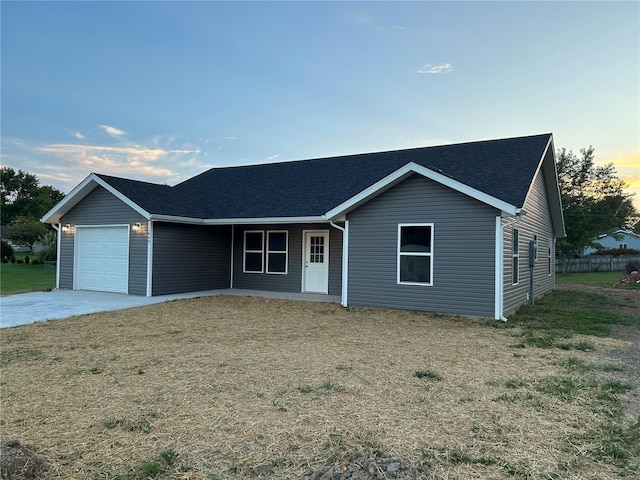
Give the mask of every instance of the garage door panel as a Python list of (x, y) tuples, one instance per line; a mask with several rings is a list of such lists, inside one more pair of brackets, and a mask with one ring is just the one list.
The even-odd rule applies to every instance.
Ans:
[(107, 227), (76, 227), (76, 289), (128, 293), (129, 231), (127, 226), (111, 226)]

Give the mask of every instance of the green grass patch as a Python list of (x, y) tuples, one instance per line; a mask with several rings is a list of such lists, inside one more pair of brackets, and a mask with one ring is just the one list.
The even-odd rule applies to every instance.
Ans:
[(523, 331), (523, 339), (520, 346), (547, 348), (555, 347), (570, 350), (590, 351), (594, 346), (588, 342), (570, 343), (567, 339), (576, 334), (604, 337), (612, 334), (611, 325), (640, 326), (640, 317), (615, 313), (611, 308), (614, 300), (604, 295), (595, 293), (570, 290), (559, 290), (543, 297), (534, 304), (523, 305), (518, 312), (510, 317), (506, 327), (521, 327)]
[(589, 371), (608, 372), (619, 372), (625, 369), (623, 366), (609, 363), (595, 364), (588, 363), (578, 357), (572, 356), (560, 361), (559, 365), (569, 370), (572, 370), (585, 372)]
[(125, 419), (108, 419), (102, 422), (102, 426), (109, 430), (119, 428), (126, 432), (138, 432), (146, 434), (150, 433), (153, 429), (152, 420), (156, 419), (160, 416), (154, 412), (150, 412), (135, 420)]
[[(169, 449), (161, 452), (158, 456), (144, 461), (138, 466), (134, 467), (130, 467), (127, 473), (113, 477), (114, 480), (146, 480), (158, 478), (170, 478), (165, 476), (169, 472), (173, 469), (178, 458), (178, 454), (173, 450)], [(172, 476), (171, 478), (176, 478)]]
[(341, 392), (345, 391), (345, 387), (331, 382), (324, 382), (323, 384), (316, 386), (309, 385), (305, 385), (298, 387), (298, 391), (303, 394), (318, 393), (326, 393), (324, 394)]
[[(42, 263), (38, 265), (11, 263), (0, 263), (0, 295), (9, 295), (55, 288), (56, 284), (56, 273), (54, 269), (46, 269)], [(23, 259), (27, 254), (16, 254), (16, 258)], [(38, 255), (30, 254), (30, 258), (35, 259)]]
[(640, 465), (637, 461), (640, 457), (640, 417), (634, 422), (626, 424), (613, 420), (602, 424), (595, 428), (589, 430), (582, 434), (570, 439), (567, 445), (579, 451), (581, 456), (585, 452), (591, 456), (594, 460), (612, 465), (618, 468), (617, 474), (621, 477), (638, 478), (636, 474), (640, 473)]
[(418, 370), (414, 372), (414, 376), (420, 379), (435, 380), (442, 380), (442, 376), (436, 372), (432, 370), (428, 369), (421, 369), (423, 370)]
[(572, 284), (591, 285), (605, 287), (612, 287), (617, 286), (617, 282), (625, 275), (624, 272), (619, 271), (615, 272), (594, 272), (580, 273), (556, 274), (556, 284)]

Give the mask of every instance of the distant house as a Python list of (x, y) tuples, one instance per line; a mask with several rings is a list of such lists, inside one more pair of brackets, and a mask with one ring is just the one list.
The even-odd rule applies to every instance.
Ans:
[(627, 249), (640, 250), (640, 235), (624, 229), (617, 229), (614, 236), (610, 234), (602, 234), (594, 241), (602, 247), (600, 248), (587, 247), (583, 250), (583, 255), (588, 255), (596, 253), (598, 250), (607, 249), (605, 250), (614, 249)]
[[(565, 236), (552, 134), (299, 161), (224, 168), (214, 168), (172, 187), (92, 173), (41, 219), (59, 228), (57, 287), (61, 289), (86, 289), (148, 296), (219, 289), (247, 289), (267, 291), (313, 293), (341, 300), (342, 305), (387, 307), (502, 318), (533, 296), (539, 296), (554, 288), (555, 238)], [(537, 248), (531, 253), (532, 271), (529, 264), (529, 250), (535, 240)]]

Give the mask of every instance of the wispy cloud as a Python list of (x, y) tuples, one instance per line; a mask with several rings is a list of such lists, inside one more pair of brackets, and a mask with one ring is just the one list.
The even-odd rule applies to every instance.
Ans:
[(277, 159), (280, 155), (281, 154), (275, 154), (270, 156), (265, 159), (266, 162), (271, 162)]
[(114, 145), (106, 145), (88, 141), (83, 137), (83, 143), (61, 143), (35, 144), (16, 139), (3, 139), (3, 164), (16, 169), (22, 169), (36, 175), (44, 185), (51, 185), (63, 191), (68, 191), (91, 172), (101, 173), (161, 183), (175, 183), (211, 167), (201, 160), (203, 155), (199, 148), (187, 144), (173, 147), (153, 139), (141, 144), (130, 142), (118, 142)]
[(119, 138), (127, 134), (123, 131), (119, 129), (112, 126), (102, 124), (98, 124), (98, 127), (102, 128), (108, 135), (114, 138)]
[(436, 65), (430, 64), (426, 64), (421, 67), (417, 70), (417, 73), (424, 74), (442, 74), (451, 72), (453, 69), (452, 64), (448, 63), (444, 63)]
[(78, 139), (83, 139), (81, 140), (85, 139), (85, 136), (80, 133), (81, 132), (76, 131), (73, 135)]

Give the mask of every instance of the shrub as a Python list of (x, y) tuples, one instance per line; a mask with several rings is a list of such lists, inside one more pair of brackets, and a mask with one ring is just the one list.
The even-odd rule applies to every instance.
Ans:
[(7, 263), (9, 262), (8, 258), (3, 256), (1, 260), (2, 263)]
[(19, 264), (24, 264), (24, 260), (22, 259), (18, 259), (16, 263)]
[(31, 260), (30, 263), (32, 265), (39, 265), (41, 262), (37, 259), (33, 259), (35, 260)]
[(57, 261), (57, 237), (55, 231), (51, 231), (46, 234), (42, 241), (43, 247), (39, 254), (39, 261), (43, 263), (46, 261)]
[(27, 264), (31, 263), (30, 262), (30, 259), (28, 255), (26, 255), (24, 259), (24, 263)]
[(640, 271), (640, 260), (633, 260), (628, 262), (625, 266), (625, 272), (626, 274), (630, 274), (635, 271)]
[(15, 255), (12, 254), (10, 257), (10, 261), (13, 265), (14, 264), (16, 263), (16, 259)]
[(3, 258), (8, 258), (15, 253), (13, 248), (7, 241), (3, 240), (1, 242), (1, 247), (0, 256)]
[(612, 248), (608, 249), (602, 249), (597, 251), (594, 255), (633, 255), (640, 254), (640, 251), (635, 249)]

